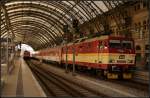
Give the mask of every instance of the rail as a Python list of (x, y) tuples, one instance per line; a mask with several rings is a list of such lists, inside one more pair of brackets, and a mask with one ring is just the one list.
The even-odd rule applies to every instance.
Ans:
[(34, 63), (30, 61), (29, 63), (29, 61), (27, 62), (29, 66), (33, 72), (36, 77), (37, 77), (40, 82), (40, 84), (42, 84), (43, 89), (47, 95), (48, 96), (66, 96), (81, 97), (98, 96), (107, 97), (105, 96), (109, 97), (108, 96), (96, 91), (97, 90), (93, 90), (85, 86), (79, 84), (74, 81), (69, 80), (52, 72), (48, 70), (43, 68), (42, 66), (37, 63), (38, 64), (34, 64)]

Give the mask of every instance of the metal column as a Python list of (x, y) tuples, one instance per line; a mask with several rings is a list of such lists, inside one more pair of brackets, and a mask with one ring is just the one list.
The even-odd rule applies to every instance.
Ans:
[(7, 72), (9, 72), (9, 31), (7, 31), (7, 47), (6, 45), (7, 49), (6, 47), (7, 51), (6, 49), (6, 55), (7, 67)]
[[(73, 56), (73, 70), (72, 75), (75, 75), (75, 42), (73, 42), (73, 48), (72, 46)], [(74, 31), (75, 33), (75, 28)]]
[[(148, 30), (149, 34), (149, 38), (148, 41), (150, 45), (150, 13), (149, 15), (149, 19), (148, 24), (149, 32)], [(148, 61), (148, 66), (150, 72), (150, 63), (149, 65), (150, 61), (150, 54), (149, 52)], [(150, 12), (150, 1), (148, 0), (147, 1), (148, 5), (147, 3), (148, 7), (148, 12)], [(149, 51), (150, 53), (150, 49), (149, 47)]]
[[(68, 65), (68, 51), (67, 47), (68, 37), (68, 25), (63, 25), (63, 30), (65, 37), (64, 35), (64, 39), (61, 40), (64, 40), (65, 47), (66, 57), (65, 68), (65, 72), (68, 73), (68, 67), (67, 69)], [(63, 49), (63, 51), (64, 51), (64, 50)]]
[(72, 75), (75, 75), (75, 43), (73, 43), (73, 71)]
[(68, 72), (68, 68), (67, 70), (68, 64), (68, 50), (67, 45), (67, 41), (65, 42), (66, 50), (66, 61), (65, 68), (67, 74)]
[[(1, 1), (0, 3), (0, 57), (1, 59)], [(1, 64), (1, 60), (0, 59), (0, 64)]]

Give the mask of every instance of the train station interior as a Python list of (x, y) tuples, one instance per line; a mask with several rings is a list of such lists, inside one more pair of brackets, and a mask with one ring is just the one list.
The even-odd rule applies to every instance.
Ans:
[(1, 27), (0, 32), (0, 42), (1, 84), (1, 97), (74, 97), (149, 97), (149, 91), (150, 47), (150, 13), (150, 0), (0, 0), (0, 23)]

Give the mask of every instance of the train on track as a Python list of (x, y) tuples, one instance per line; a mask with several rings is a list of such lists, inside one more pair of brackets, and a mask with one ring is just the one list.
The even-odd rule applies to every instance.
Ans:
[(76, 68), (81, 69), (85, 68), (86, 69), (95, 71), (97, 74), (108, 79), (116, 79), (120, 78), (127, 79), (131, 79), (133, 75), (133, 73), (135, 69), (135, 53), (134, 42), (132, 38), (121, 37), (117, 37), (106, 35), (102, 36), (89, 39), (83, 39), (85, 38), (79, 39), (71, 43), (66, 44), (54, 47), (41, 50), (37, 51), (33, 56), (35, 58), (42, 60), (50, 61), (58, 63), (62, 66), (65, 66), (66, 62), (68, 63), (68, 66), (72, 66), (73, 62), (74, 59), (76, 67)]
[(26, 60), (31, 58), (31, 53), (28, 51), (24, 51), (23, 58)]

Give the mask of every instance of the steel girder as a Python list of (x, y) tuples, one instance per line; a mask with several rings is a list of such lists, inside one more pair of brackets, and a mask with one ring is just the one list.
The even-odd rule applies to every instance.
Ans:
[[(31, 36), (31, 39), (33, 37), (34, 38), (34, 36), (39, 36), (39, 38), (42, 38), (43, 35), (43, 38), (47, 37), (45, 40), (47, 41), (45, 43), (47, 42), (50, 42), (49, 44), (51, 44), (51, 43), (54, 44), (55, 43), (53, 39), (52, 41), (51, 40), (47, 40), (49, 37), (48, 35), (46, 35), (47, 33), (44, 32), (48, 32), (46, 30), (44, 30), (44, 27), (42, 28), (42, 26), (37, 26), (33, 28), (34, 25), (28, 25), (28, 27), (27, 26), (26, 27), (23, 27), (23, 25), (20, 24), (24, 24), (19, 22), (19, 21), (17, 22), (15, 22), (11, 24), (14, 25), (14, 28), (18, 28), (20, 30), (20, 29), (27, 29), (28, 31), (27, 32), (31, 32), (32, 31), (32, 34), (34, 34), (34, 36)], [(15, 32), (16, 34), (20, 32)], [(34, 21), (33, 23), (35, 23)], [(23, 35), (24, 33), (22, 34)], [(44, 39), (41, 39), (44, 40)], [(37, 30), (35, 31), (35, 30)], [(35, 34), (34, 33), (35, 32)], [(40, 32), (38, 33), (38, 32)], [(42, 30), (43, 29), (43, 30)], [(34, 31), (34, 32), (33, 31)], [(41, 37), (40, 36), (41, 36)], [(51, 42), (50, 42), (51, 41)], [(47, 46), (48, 46), (48, 45)]]
[[(31, 24), (31, 27), (32, 27), (32, 24), (35, 24), (36, 27), (38, 27), (37, 29), (39, 28), (40, 29), (42, 30), (43, 29), (44, 30), (45, 27), (43, 27), (43, 25), (39, 25), (40, 23), (37, 23), (36, 25), (35, 22), (32, 22), (31, 20), (30, 24)], [(16, 22), (12, 23), (12, 25), (14, 25), (15, 28), (17, 25), (25, 25), (24, 22), (21, 21), (16, 21)], [(49, 32), (49, 31), (46, 31), (46, 28), (45, 31), (41, 31), (41, 34), (42, 32)], [(48, 37), (48, 35), (44, 35)], [(47, 34), (47, 33), (44, 33)], [(15, 23), (15, 24), (14, 23)], [(38, 25), (37, 25), (38, 24)], [(33, 25), (34, 26), (34, 25)], [(30, 30), (31, 31), (31, 30)]]
[[(60, 29), (62, 29), (62, 27), (60, 27), (61, 25), (64, 25), (54, 18), (55, 17), (49, 16), (43, 13), (41, 13), (37, 11), (32, 11), (31, 9), (29, 13), (26, 9), (25, 11), (22, 12), (21, 10), (20, 11), (14, 11), (14, 12), (10, 13), (9, 17), (11, 17), (12, 15), (13, 14), (13, 16), (15, 16), (16, 17), (16, 15), (23, 15), (18, 17), (24, 17), (24, 16), (33, 16), (33, 17), (36, 17), (41, 19), (44, 20), (45, 22), (49, 22), (50, 25), (54, 25), (52, 23), (55, 23), (58, 22), (59, 24), (57, 24), (59, 26), (60, 29), (58, 29), (58, 27), (54, 26), (54, 28), (56, 28), (56, 31), (57, 29), (60, 31)], [(52, 20), (52, 19), (54, 19)], [(14, 13), (14, 14), (13, 13)], [(60, 25), (60, 26), (59, 26)]]
[[(10, 19), (16, 20), (16, 18), (19, 18), (15, 16), (17, 16), (18, 15), (13, 15), (16, 17), (15, 19), (14, 17)], [(51, 29), (48, 27), (46, 27), (50, 29), (49, 30)], [(39, 25), (39, 23), (36, 24)], [(56, 35), (58, 34), (56, 33), (55, 33)], [(43, 25), (44, 25), (44, 24), (43, 23)]]
[[(33, 7), (31, 8), (32, 11), (32, 8), (37, 8), (37, 9), (40, 9), (44, 11), (50, 12), (49, 11), (53, 11), (53, 15), (55, 11), (55, 14), (60, 20), (63, 20), (63, 21), (65, 24), (72, 24), (69, 22), (70, 20), (66, 19), (64, 20), (60, 15), (63, 15), (58, 13), (56, 14), (57, 11), (56, 10), (51, 9), (47, 7), (39, 4), (39, 5), (35, 5), (34, 3), (32, 3), (32, 6), (29, 5), (27, 5), (28, 7)], [(64, 7), (61, 7), (60, 3), (57, 3), (57, 5), (55, 5), (55, 7), (57, 7), (59, 9), (61, 8), (62, 11), (65, 12), (65, 10)], [(26, 4), (23, 4), (23, 7), (26, 7), (26, 6), (24, 6), (24, 5), (26, 5)], [(56, 19), (53, 16), (52, 19)], [(17, 6), (19, 5), (17, 4)], [(69, 14), (68, 12), (67, 14)], [(13, 7), (13, 6), (10, 6)], [(58, 19), (57, 22), (58, 22)], [(52, 2), (51, 2), (52, 3)], [(59, 5), (58, 4), (59, 4)], [(54, 6), (54, 5), (53, 5)], [(49, 10), (48, 9), (49, 9)], [(59, 15), (59, 16), (58, 15)]]
[[(6, 10), (8, 14), (8, 20), (10, 20), (10, 23), (15, 31), (16, 35), (21, 37), (21, 35), (24, 35), (24, 32), (30, 32), (32, 29), (32, 33), (31, 36), (35, 36), (37, 37), (33, 40), (35, 41), (29, 44), (34, 44), (32, 43), (39, 45), (40, 43), (41, 47), (39, 47), (33, 46), (37, 48), (42, 48), (46, 47), (44, 45), (48, 46), (48, 45), (52, 46), (52, 44), (58, 44), (64, 39), (62, 38), (63, 34), (62, 30), (64, 24), (69, 24), (69, 28), (71, 28), (71, 22), (72, 24), (71, 18), (74, 17), (78, 19), (79, 19), (80, 24), (90, 20), (96, 16), (105, 12), (93, 1), (92, 0), (88, 1), (77, 1), (79, 2), (68, 1), (62, 2), (64, 1), (50, 1), (42, 0), (44, 1), (36, 0), (5, 0), (4, 2), (7, 10)], [(114, 2), (112, 0), (111, 4), (112, 2), (115, 6), (120, 3), (120, 1)], [(3, 35), (5, 33), (7, 28), (5, 27), (5, 30), (4, 27), (3, 27), (3, 31), (2, 29)], [(104, 22), (102, 19), (100, 19), (98, 20), (101, 22), (102, 26)], [(42, 34), (39, 34), (35, 33), (38, 31)], [(23, 19), (26, 18), (27, 18), (27, 16), (29, 20)], [(36, 22), (39, 20), (37, 19), (41, 20), (40, 22)], [(37, 42), (39, 43), (36, 43), (38, 38), (38, 40), (41, 40)], [(3, 22), (5, 17), (3, 16), (4, 17), (2, 20)], [(16, 4), (12, 2), (17, 2)], [(14, 20), (17, 20), (15, 23)], [(26, 25), (28, 26), (24, 26), (24, 24)], [(6, 25), (2, 25), (4, 26), (8, 26)], [(102, 16), (105, 17), (105, 15)], [(34, 20), (34, 21), (32, 20), (33, 18)], [(41, 21), (42, 21), (43, 21), (42, 24)], [(96, 26), (99, 27), (99, 25)], [(39, 37), (42, 36), (42, 38)], [(42, 43), (43, 45), (43, 46), (41, 45)], [(111, 6), (107, 7), (108, 8)], [(45, 32), (47, 33), (42, 33)]]
[[(48, 40), (48, 37), (44, 37), (47, 36), (43, 34), (47, 32), (42, 31), (41, 29), (37, 27), (33, 27), (30, 25), (25, 26), (21, 25), (23, 26), (16, 26), (14, 29), (15, 31), (20, 30), (21, 33), (22, 30), (26, 30), (25, 34), (23, 35), (28, 37), (27, 39), (26, 37), (26, 40), (34, 38), (32, 36), (33, 35), (38, 37), (39, 36), (40, 36), (39, 39), (43, 40), (44, 44), (45, 43), (49, 42), (49, 44), (54, 44), (54, 41), (52, 40)], [(19, 28), (19, 29), (18, 30), (18, 28)], [(35, 29), (36, 29), (36, 30), (35, 31)], [(17, 33), (17, 32), (16, 31), (16, 33)], [(19, 32), (18, 31), (18, 33), (19, 33)], [(35, 34), (35, 32), (36, 32), (36, 33)], [(41, 32), (42, 32), (42, 33), (41, 34)], [(29, 36), (29, 35), (30, 35), (30, 36)]]
[[(25, 15), (24, 15), (22, 19), (25, 17), (30, 17), (31, 18), (32, 17), (34, 19), (39, 19), (43, 21), (45, 21), (42, 23), (46, 22), (44, 23), (48, 23), (49, 25), (47, 26), (45, 26), (51, 30), (50, 28), (52, 27), (49, 26), (50, 24), (51, 26), (53, 22), (53, 20), (48, 20), (41, 16), (39, 15), (41, 14), (35, 13), (32, 14), (29, 15), (31, 16)], [(13, 17), (10, 19), (13, 19), (18, 18), (22, 16), (21, 13), (22, 12), (16, 12), (16, 14), (10, 14), (10, 17)], [(61, 37), (62, 35), (62, 33), (59, 33), (62, 31), (58, 29), (61, 28), (63, 28), (58, 25), (58, 27), (54, 26), (56, 30), (57, 28), (57, 31), (58, 32)], [(58, 34), (56, 32), (56, 34), (57, 36)], [(45, 25), (47, 24), (44, 24), (44, 26)], [(38, 15), (38, 16), (37, 17), (37, 15)]]
[[(32, 37), (30, 37), (28, 38), (29, 41), (31, 39), (31, 40), (36, 40), (36, 42), (37, 44), (41, 45), (41, 44), (44, 44), (45, 42), (42, 36), (40, 37), (37, 36), (37, 33), (34, 33), (32, 32)], [(15, 33), (17, 32), (17, 34), (20, 34), (18, 32), (21, 32), (21, 33), (26, 33), (26, 32), (29, 32), (29, 29), (26, 28), (23, 28), (22, 29), (20, 28), (20, 29), (13, 29)], [(37, 32), (37, 30), (34, 30), (35, 32)], [(37, 38), (37, 39), (34, 39), (34, 38)], [(24, 41), (26, 41), (25, 39)], [(21, 36), (24, 37), (24, 36)], [(38, 39), (38, 40), (37, 40)]]
[[(14, 39), (15, 36), (11, 26), (10, 19), (9, 19), (8, 13), (7, 13), (7, 10), (3, 2), (0, 2), (1, 3), (1, 6), (0, 7), (1, 7), (1, 9), (5, 18), (5, 27), (7, 29), (7, 32), (9, 36), (6, 37), (10, 37), (11, 39)], [(11, 34), (10, 34), (11, 31)], [(11, 35), (11, 36), (10, 36)]]
[[(29, 20), (31, 21), (27, 20), (23, 22), (20, 21), (11, 22), (16, 24), (12, 24), (15, 26), (13, 27), (21, 27), (18, 25), (27, 25), (28, 27), (25, 28), (31, 28), (28, 26), (35, 27), (37, 27), (34, 29), (40, 29), (41, 31), (42, 32), (38, 31), (45, 36), (46, 38), (47, 36), (47, 40), (50, 40), (51, 40), (52, 38), (53, 42), (57, 43), (57, 42), (53, 34), (54, 33), (48, 33), (51, 32), (50, 30), (45, 27), (44, 26), (44, 25), (38, 22), (31, 20), (33, 21)], [(25, 22), (29, 23), (28, 24), (24, 23)], [(45, 33), (45, 34), (44, 35), (44, 33)], [(51, 38), (51, 39), (50, 39), (50, 38)]]
[[(31, 23), (31, 26), (32, 26), (32, 24), (35, 24), (35, 26), (36, 26), (42, 29), (46, 28), (42, 26), (40, 27), (40, 25), (39, 24), (37, 25), (38, 24), (32, 23), (32, 21), (30, 22), (30, 21), (26, 21), (28, 22)], [(24, 22), (22, 24), (24, 24)], [(43, 27), (43, 28), (41, 28), (41, 27)], [(48, 36), (49, 33), (47, 35)], [(20, 24), (20, 25), (22, 25)], [(34, 22), (34, 21), (33, 21)], [(14, 26), (15, 27), (15, 26)], [(46, 30), (45, 30), (46, 31)], [(48, 31), (47, 32), (48, 32)]]

